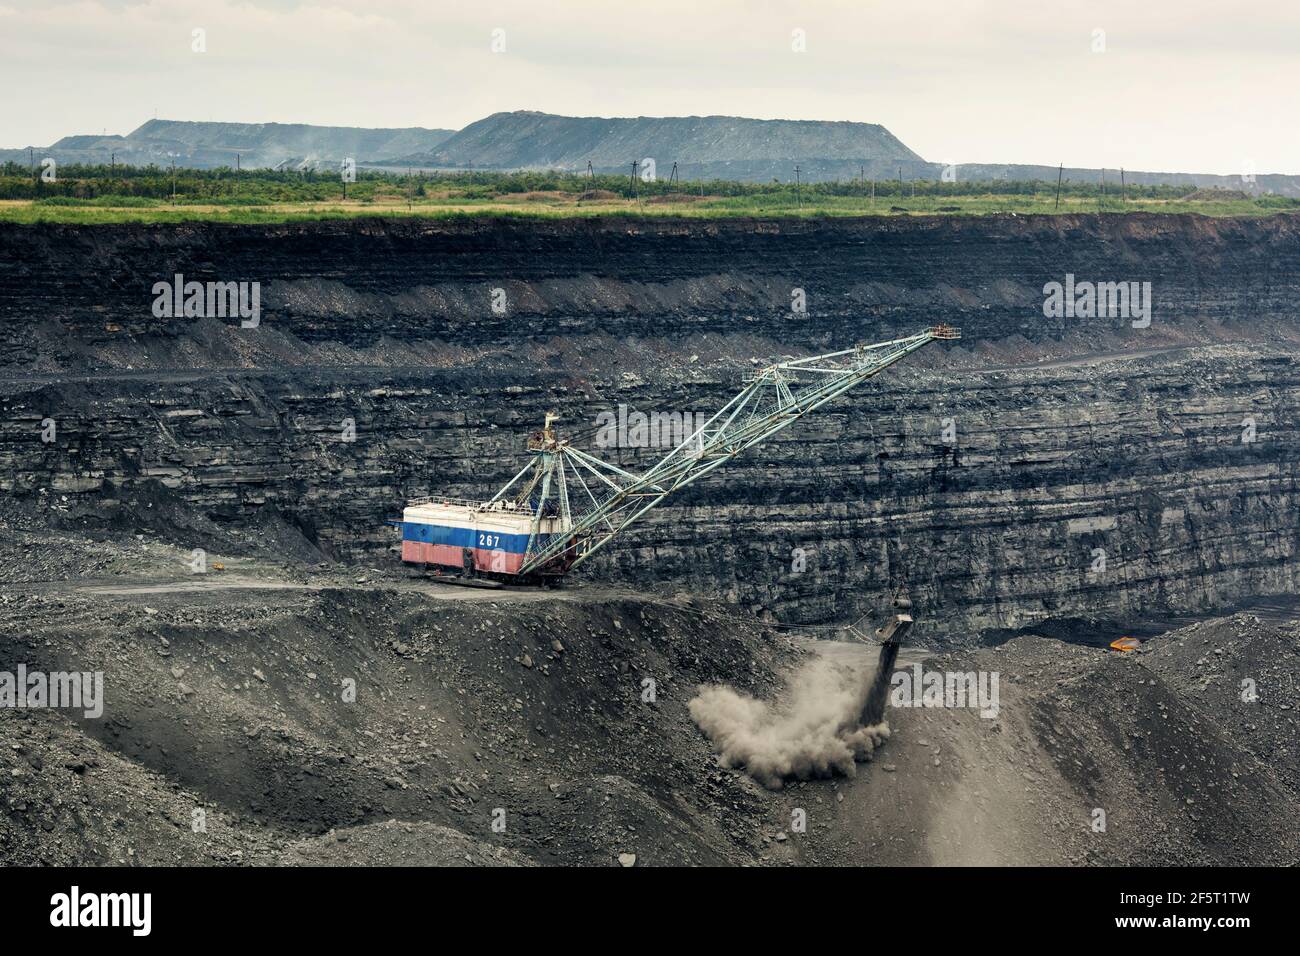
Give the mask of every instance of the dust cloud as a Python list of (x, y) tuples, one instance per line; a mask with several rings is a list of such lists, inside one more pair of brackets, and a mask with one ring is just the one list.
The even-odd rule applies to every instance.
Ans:
[(887, 722), (861, 727), (860, 717), (871, 682), (872, 672), (857, 673), (826, 659), (817, 659), (804, 666), (795, 677), (783, 702), (772, 704), (743, 694), (726, 685), (703, 686), (689, 705), (690, 715), (712, 741), (724, 766), (743, 769), (769, 789), (780, 789), (785, 780), (855, 774), (857, 762), (869, 759), (874, 749), (890, 736)]

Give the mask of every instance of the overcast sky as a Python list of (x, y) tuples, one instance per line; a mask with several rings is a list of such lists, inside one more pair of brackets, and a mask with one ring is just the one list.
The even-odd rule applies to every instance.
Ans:
[[(0, 0), (0, 146), (46, 145), (68, 133), (128, 132), (149, 118), (367, 126), (460, 127), (491, 112), (522, 109), (591, 116), (729, 114), (763, 118), (850, 120), (881, 123), (929, 161), (1010, 162), (1238, 174), (1248, 161), (1259, 172), (1300, 173), (1300, 1), (1272, 0), (1238, 4), (1214, 0), (817, 0), (801, 3), (772, 0), (370, 0), (366, 2), (270, 0), (151, 0)], [(206, 53), (192, 51), (194, 29), (206, 31)], [(503, 31), (505, 51), (492, 52), (494, 29)], [(796, 53), (795, 31), (803, 31), (805, 51)]]

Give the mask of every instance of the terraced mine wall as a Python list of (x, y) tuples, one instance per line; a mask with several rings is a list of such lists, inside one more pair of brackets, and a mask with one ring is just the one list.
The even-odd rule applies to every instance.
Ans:
[[(1252, 594), (1296, 592), (1297, 505), (1300, 217), (1234, 220), (1136, 215), (1087, 217), (889, 218), (793, 222), (679, 219), (364, 221), (265, 226), (9, 227), (0, 228), (0, 474), (5, 492), (107, 535), (149, 523), (139, 506), (141, 488), (229, 524), (251, 523), (271, 512), (340, 560), (396, 561), (391, 519), (408, 497), (436, 492), (485, 496), (520, 468), (527, 435), (551, 408), (585, 448), (630, 467), (648, 464), (664, 449), (597, 446), (591, 434), (602, 412), (678, 413), (713, 409), (737, 390), (745, 372), (766, 361), (911, 333), (940, 320), (963, 327), (963, 341), (930, 347), (682, 494), (589, 566), (602, 579), (721, 595), (789, 622), (846, 621), (905, 585), (939, 640), (1059, 616), (1131, 616), (1229, 605)], [(262, 311), (257, 328), (241, 328), (238, 318), (156, 317), (153, 286), (180, 273), (186, 280), (259, 282)], [(1044, 316), (1044, 285), (1072, 281), (1150, 283), (1151, 316)]]

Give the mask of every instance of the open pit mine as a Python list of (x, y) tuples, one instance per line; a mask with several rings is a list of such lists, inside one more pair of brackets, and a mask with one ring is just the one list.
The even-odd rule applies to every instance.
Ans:
[(1127, 215), (715, 219), (667, 217), (363, 219), (264, 225), (0, 225), (0, 863), (85, 865), (1260, 864), (1294, 862), (1300, 852), (1300, 424), (1300, 216)]

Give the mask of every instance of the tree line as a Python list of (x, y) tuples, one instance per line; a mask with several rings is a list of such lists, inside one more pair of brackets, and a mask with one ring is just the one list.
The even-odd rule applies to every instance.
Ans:
[[(650, 182), (630, 174), (585, 174), (557, 171), (422, 171), (358, 169), (346, 188), (347, 197), (364, 202), (384, 198), (420, 199), (435, 193), (451, 199), (488, 200), (504, 195), (537, 192), (561, 192), (578, 197), (595, 192), (626, 199), (655, 197), (678, 193), (718, 197), (760, 197), (781, 200), (797, 196), (815, 202), (818, 197), (953, 197), (979, 195), (1056, 195), (1056, 181), (945, 182), (933, 179), (858, 179), (812, 182), (670, 181), (661, 176)], [(42, 167), (7, 161), (0, 169), (0, 199), (21, 199), (76, 203), (112, 200), (153, 205), (149, 200), (235, 205), (338, 200), (344, 195), (344, 184), (338, 170), (201, 169), (146, 166), (68, 164), (55, 166), (53, 178), (42, 175)], [(1196, 191), (1195, 185), (1128, 185), (1123, 193), (1126, 198), (1177, 199)], [(1062, 197), (1119, 198), (1119, 185), (1067, 181), (1059, 186)]]

